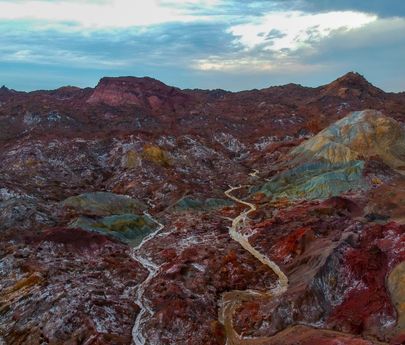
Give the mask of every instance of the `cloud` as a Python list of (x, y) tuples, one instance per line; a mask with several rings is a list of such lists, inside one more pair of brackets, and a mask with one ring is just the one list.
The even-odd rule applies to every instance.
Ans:
[[(403, 75), (405, 54), (403, 34), (404, 30), (399, 2), (395, 0), (378, 1), (370, 0), (368, 9), (364, 2), (352, 0), (333, 1), (327, 0), (87, 0), (0, 0), (0, 72), (1, 82), (23, 89), (34, 88), (36, 83), (41, 86), (63, 84), (94, 85), (99, 77), (107, 75), (148, 75), (180, 87), (220, 87), (234, 90), (292, 82), (316, 85), (329, 81), (350, 70), (358, 70), (374, 79), (377, 84), (382, 83), (388, 89), (399, 89), (403, 83), (398, 76)], [(398, 13), (393, 16), (394, 9), (388, 7), (396, 2)]]
[(9, 52), (4, 52), (4, 50), (0, 48), (0, 61), (5, 62), (14, 62), (47, 65), (59, 65), (69, 64), (79, 66), (82, 68), (103, 68), (110, 67), (108, 68), (121, 67), (127, 64), (123, 61), (111, 61), (107, 60), (101, 56), (94, 54), (85, 54), (62, 49), (53, 51), (52, 55), (50, 55), (37, 49), (22, 49)]
[(405, 32), (405, 18), (392, 17), (394, 18), (382, 18), (364, 27), (348, 32), (340, 32), (316, 44), (311, 51), (304, 51), (300, 50), (295, 52), (293, 58), (299, 58), (304, 64), (317, 64), (322, 63), (337, 75), (344, 73), (349, 70), (355, 70), (367, 76), (370, 81), (383, 88), (388, 91), (405, 91), (405, 81), (403, 77), (405, 74), (405, 66), (403, 62), (405, 59), (405, 37), (402, 32)]
[(347, 10), (371, 13), (379, 16), (380, 17), (394, 17), (405, 16), (405, 1), (401, 0), (369, 0), (365, 1), (349, 0), (301, 0), (296, 3), (297, 7), (305, 11), (316, 12), (344, 11)]
[(0, 20), (26, 20), (37, 21), (36, 29), (51, 27), (56, 24), (61, 28), (92, 29), (100, 29), (123, 28), (138, 26), (146, 26), (160, 24), (170, 22), (186, 22), (199, 19), (197, 15), (193, 14), (193, 10), (205, 8), (209, 8), (217, 4), (219, 0), (189, 0), (169, 1), (149, 0), (145, 1), (141, 0), (116, 0), (94, 1), (80, 1), (76, 0), (70, 1), (46, 1), (42, 0), (32, 1), (8, 1), (0, 1)]
[(257, 18), (253, 18), (251, 22), (232, 26), (226, 30), (233, 36), (231, 43), (236, 49), (229, 54), (215, 55), (194, 61), (193, 68), (205, 71), (218, 71), (239, 72), (249, 70), (254, 73), (260, 71), (297, 72), (305, 70), (310, 71), (323, 68), (323, 64), (313, 64), (303, 63), (301, 57), (293, 52), (299, 50), (303, 56), (310, 53), (311, 49), (320, 42), (340, 32), (348, 32), (366, 26), (371, 23), (377, 21), (378, 17), (364, 13), (347, 11), (346, 12), (308, 13), (300, 11), (274, 11)]
[(295, 50), (314, 41), (318, 41), (330, 35), (337, 30), (350, 30), (358, 28), (377, 20), (377, 16), (359, 12), (346, 11), (344, 12), (312, 13), (307, 13), (299, 11), (289, 11), (285, 12), (273, 12), (267, 14), (255, 22), (233, 26), (228, 30), (236, 37), (235, 42), (239, 43), (247, 49), (252, 49), (261, 45), (265, 50), (280, 51), (284, 49)]
[(283, 61), (250, 57), (230, 59), (225, 59), (216, 56), (212, 56), (206, 59), (196, 60), (193, 67), (198, 70), (205, 71), (228, 73), (237, 73), (241, 75), (246, 73), (257, 74), (265, 72), (270, 73), (274, 72), (279, 73), (286, 73), (286, 74), (307, 72), (308, 73), (312, 71), (318, 71), (323, 68), (322, 64), (306, 64), (294, 59), (288, 59)]
[(49, 64), (63, 66), (75, 67), (80, 69), (89, 68), (93, 69), (122, 71), (122, 74), (130, 74), (142, 67), (152, 66), (160, 69), (164, 68), (171, 69), (179, 65), (183, 68), (189, 66), (193, 60), (219, 53), (228, 54), (236, 50), (230, 43), (232, 35), (226, 32), (227, 25), (217, 23), (202, 22), (198, 23), (169, 23), (153, 26), (144, 30), (132, 29), (123, 29), (111, 31), (95, 31), (88, 35), (83, 35), (72, 32), (60, 32), (56, 30), (38, 31), (28, 31), (20, 28), (16, 30), (11, 29), (7, 24), (0, 25), (0, 61), (7, 62), (15, 62), (45, 65)]

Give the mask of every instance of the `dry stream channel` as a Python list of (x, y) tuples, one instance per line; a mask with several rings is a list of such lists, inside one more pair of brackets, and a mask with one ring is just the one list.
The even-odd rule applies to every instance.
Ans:
[[(253, 204), (242, 200), (231, 194), (233, 191), (248, 187), (246, 186), (230, 187), (224, 194), (234, 201), (247, 207), (236, 217), (232, 221), (229, 231), (231, 238), (237, 242), (247, 251), (263, 264), (270, 268), (278, 276), (278, 284), (273, 288), (268, 291), (250, 290), (235, 290), (223, 293), (219, 305), (219, 321), (224, 325), (227, 341), (226, 345), (275, 345), (282, 338), (287, 338), (298, 332), (304, 336), (311, 327), (298, 325), (290, 327), (278, 333), (277, 335), (268, 337), (246, 337), (240, 334), (234, 329), (233, 322), (234, 315), (237, 309), (245, 302), (253, 300), (277, 298), (287, 291), (289, 281), (286, 275), (277, 264), (254, 248), (249, 242), (248, 236), (244, 235), (241, 231), (250, 213), (254, 212), (258, 208)], [(158, 228), (146, 237), (143, 240), (133, 251), (133, 258), (139, 262), (149, 273), (147, 277), (138, 287), (136, 295), (136, 303), (140, 307), (140, 311), (137, 317), (132, 332), (134, 345), (144, 345), (148, 343), (143, 334), (143, 329), (148, 320), (155, 314), (148, 302), (144, 297), (145, 291), (151, 280), (158, 274), (160, 267), (153, 262), (146, 254), (141, 254), (141, 249), (145, 243), (152, 240), (160, 234), (164, 226), (146, 212), (145, 215), (158, 224)], [(330, 330), (322, 330), (324, 334), (340, 336), (345, 334), (341, 332), (337, 332)], [(385, 343), (375, 342), (379, 344)]]
[(224, 325), (227, 338), (227, 345), (252, 345), (267, 344), (270, 339), (266, 337), (260, 338), (247, 338), (242, 336), (236, 332), (233, 326), (233, 316), (236, 309), (240, 306), (242, 302), (260, 298), (273, 298), (280, 295), (286, 291), (288, 286), (288, 278), (282, 271), (277, 264), (272, 261), (267, 257), (259, 252), (249, 243), (248, 238), (243, 235), (239, 230), (246, 221), (248, 215), (256, 210), (256, 205), (242, 200), (232, 195), (233, 191), (243, 188), (242, 185), (237, 187), (231, 187), (224, 193), (227, 197), (235, 201), (248, 207), (232, 220), (232, 224), (229, 229), (229, 233), (232, 239), (236, 241), (246, 250), (262, 263), (270, 268), (278, 277), (279, 281), (277, 287), (267, 292), (252, 290), (235, 290), (222, 294), (222, 299), (220, 303), (219, 318)]

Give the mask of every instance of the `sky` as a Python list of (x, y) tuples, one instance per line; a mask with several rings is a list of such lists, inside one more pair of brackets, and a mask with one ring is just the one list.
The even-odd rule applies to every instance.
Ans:
[(235, 91), (292, 83), (313, 86), (323, 85), (350, 71), (359, 72), (375, 85), (387, 91), (405, 91), (405, 0), (104, 0), (0, 0), (0, 85), (19, 90), (52, 89), (67, 85), (94, 87), (102, 76), (150, 76), (171, 85), (183, 88), (223, 89)]

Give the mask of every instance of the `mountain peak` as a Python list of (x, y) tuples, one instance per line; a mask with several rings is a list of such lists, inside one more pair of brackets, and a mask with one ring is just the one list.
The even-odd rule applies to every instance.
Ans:
[(323, 95), (333, 96), (337, 96), (342, 98), (355, 97), (359, 97), (367, 95), (375, 96), (383, 92), (383, 91), (373, 85), (362, 75), (356, 72), (349, 72), (327, 85), (323, 86)]
[(356, 88), (363, 87), (361, 88), (368, 87), (372, 87), (374, 86), (370, 83), (368, 81), (364, 76), (356, 72), (349, 72), (332, 82), (332, 84), (336, 84), (342, 87), (349, 87)]
[(158, 86), (163, 87), (170, 87), (158, 80), (150, 77), (145, 77), (125, 76), (121, 76), (119, 77), (105, 77), (101, 78), (96, 88), (98, 88), (107, 85), (112, 85), (112, 84), (116, 86), (120, 85), (122, 87), (134, 87), (139, 86), (150, 87), (154, 87)]
[(351, 71), (341, 77), (336, 80), (346, 81), (363, 82), (368, 82), (364, 76), (357, 72)]
[(103, 103), (112, 106), (130, 105), (145, 106), (155, 110), (161, 107), (167, 99), (175, 97), (184, 97), (185, 95), (179, 89), (169, 86), (158, 80), (148, 77), (133, 77), (127, 76), (125, 77), (105, 77), (101, 79), (88, 100), (88, 103), (95, 104)]
[(5, 93), (11, 92), (9, 91), (11, 90), (4, 85), (0, 87), (0, 92)]
[(11, 89), (10, 89), (4, 85), (1, 87), (0, 88), (0, 95), (4, 96), (8, 96), (12, 94), (16, 93), (16, 91)]

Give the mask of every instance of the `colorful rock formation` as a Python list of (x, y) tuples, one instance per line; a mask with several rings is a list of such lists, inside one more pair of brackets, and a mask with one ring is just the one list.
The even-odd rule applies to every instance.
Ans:
[[(90, 344), (281, 345), (337, 345), (404, 344), (405, 180), (404, 93), (386, 93), (352, 72), (327, 85), (312, 89), (293, 84), (236, 93), (219, 90), (180, 90), (149, 78), (103, 78), (95, 89), (70, 87), (27, 93), (0, 88), (0, 290), (0, 344)], [(286, 279), (280, 290), (280, 275), (274, 268), (278, 267)]]
[[(289, 155), (291, 159), (287, 160), (280, 169), (287, 170), (275, 176), (260, 189), (265, 194), (280, 198), (286, 197), (291, 198), (317, 199), (340, 195), (344, 192), (369, 189), (372, 184), (377, 185), (381, 183), (381, 179), (387, 178), (387, 175), (367, 180), (365, 174), (365, 161), (377, 159), (401, 174), (405, 165), (405, 132), (400, 123), (391, 118), (386, 117), (382, 113), (371, 110), (366, 110), (352, 113), (323, 130), (313, 137), (291, 150)], [(374, 171), (375, 175), (380, 172)]]
[(293, 150), (292, 155), (297, 156), (296, 161), (320, 160), (324, 160), (331, 163), (345, 163), (360, 159), (364, 159), (377, 156), (385, 163), (390, 166), (398, 169), (405, 167), (404, 157), (405, 155), (405, 131), (398, 122), (391, 118), (385, 116), (380, 112), (372, 110), (366, 110), (352, 113), (319, 133), (315, 136)]
[(110, 237), (118, 239), (134, 247), (141, 243), (142, 239), (152, 232), (156, 229), (156, 223), (151, 220), (148, 216), (129, 214), (124, 214), (120, 215), (115, 215), (103, 217), (92, 218), (84, 216), (81, 216), (70, 223), (69, 227), (74, 228), (79, 228), (104, 234)]
[(91, 216), (106, 216), (120, 214), (124, 214), (139, 213), (146, 210), (146, 205), (125, 195), (119, 195), (107, 192), (96, 192), (92, 193), (87, 193), (76, 196), (73, 196), (68, 198), (62, 202), (62, 206), (65, 212), (71, 214), (77, 214)]

